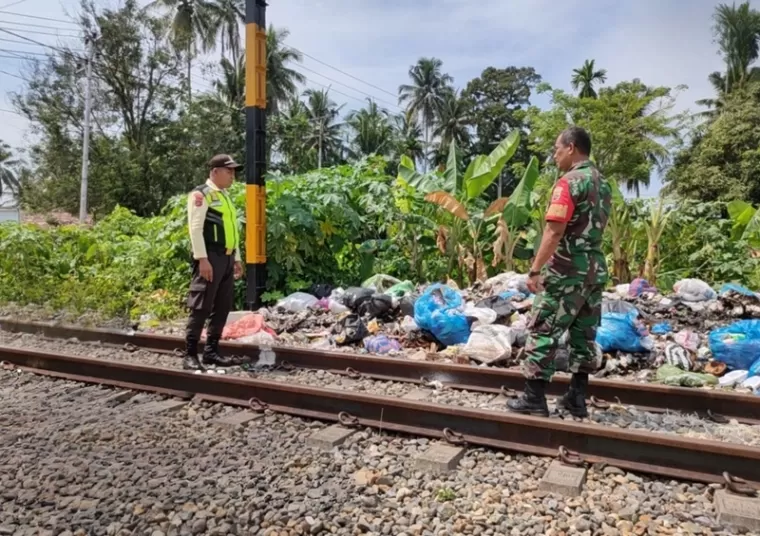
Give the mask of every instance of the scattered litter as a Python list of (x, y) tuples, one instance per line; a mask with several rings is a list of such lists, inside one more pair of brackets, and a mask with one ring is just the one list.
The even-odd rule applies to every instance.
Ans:
[(651, 334), (656, 335), (664, 335), (672, 332), (672, 327), (668, 322), (659, 323), (654, 325), (650, 330)]
[(748, 378), (749, 374), (748, 370), (734, 370), (725, 375), (719, 379), (719, 383), (721, 387), (732, 387), (744, 381)]
[(311, 308), (317, 305), (319, 299), (313, 295), (301, 292), (296, 292), (281, 300), (277, 303), (276, 307), (293, 313), (297, 313)]
[(415, 314), (414, 318), (416, 323), (423, 329), (430, 332), (438, 341), (447, 346), (467, 343), (470, 333), (470, 324), (463, 312), (463, 301), (459, 292), (445, 285), (435, 284), (430, 286), (416, 302), (414, 309)]
[(704, 281), (697, 279), (684, 279), (679, 281), (674, 285), (673, 289), (677, 297), (678, 297), (685, 301), (696, 302), (701, 302), (715, 299), (717, 296), (716, 292)]
[(704, 374), (693, 372), (686, 372), (679, 368), (671, 365), (666, 364), (660, 367), (657, 371), (656, 376), (656, 380), (666, 385), (688, 387), (702, 387), (708, 385), (714, 385), (718, 383), (718, 379), (709, 374)]
[(600, 346), (603, 352), (617, 351), (632, 352), (644, 352), (652, 349), (654, 344), (645, 327), (638, 319), (638, 312), (634, 310), (627, 313), (607, 313), (602, 315), (601, 324), (597, 331), (596, 341)]
[(714, 329), (709, 335), (710, 348), (715, 359), (725, 363), (729, 369), (747, 370), (760, 356), (760, 320), (742, 320), (721, 328)]
[(398, 352), (401, 350), (401, 346), (397, 340), (391, 339), (385, 335), (378, 335), (364, 339), (364, 345), (366, 350), (372, 353), (381, 354), (387, 354), (393, 352)]
[(485, 325), (474, 328), (464, 348), (464, 352), (472, 359), (485, 364), (493, 364), (511, 357), (514, 338), (511, 328), (501, 325)]

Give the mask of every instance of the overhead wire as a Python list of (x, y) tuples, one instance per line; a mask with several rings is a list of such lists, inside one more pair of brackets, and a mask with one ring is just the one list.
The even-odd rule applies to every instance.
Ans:
[[(383, 103), (387, 105), (395, 108), (401, 111), (401, 109), (397, 104), (386, 101), (364, 91), (355, 88), (337, 80), (336, 80), (302, 65), (297, 65), (298, 68), (306, 70), (324, 78), (330, 81), (341, 85), (351, 90), (364, 95), (378, 102)], [(294, 68), (295, 71), (299, 69)]]
[(77, 23), (64, 20), (46, 17), (25, 14), (7, 11), (0, 9), (0, 13), (10, 15), (40, 20), (50, 21), (60, 23), (73, 25), (79, 27), (79, 24)]
[(42, 25), (15, 21), (0, 19), (0, 24), (10, 24), (18, 26), (56, 30), (81, 33), (81, 30), (77, 30), (73, 29), (57, 27), (57, 26)]

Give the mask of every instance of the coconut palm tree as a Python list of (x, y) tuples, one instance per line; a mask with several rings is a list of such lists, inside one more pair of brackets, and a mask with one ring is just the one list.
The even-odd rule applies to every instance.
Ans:
[(240, 24), (245, 22), (245, 9), (244, 0), (215, 0), (209, 5), (212, 17), (210, 31), (219, 42), (221, 46), (221, 54), (224, 56), (227, 51), (233, 60), (237, 59), (240, 54)]
[(413, 119), (421, 120), (425, 136), (425, 145), (429, 146), (431, 130), (435, 122), (437, 114), (446, 96), (450, 92), (453, 79), (450, 75), (442, 72), (442, 60), (435, 58), (420, 58), (417, 64), (411, 67), (408, 73), (412, 83), (399, 86), (399, 104), (405, 104)]
[(422, 139), (423, 135), (421, 127), (412, 119), (409, 113), (395, 115), (392, 120), (395, 133), (395, 156), (399, 159), (401, 155), (405, 155), (414, 161), (422, 161), (425, 157), (425, 149)]
[(222, 78), (213, 81), (213, 86), (216, 91), (216, 99), (235, 110), (242, 111), (245, 105), (245, 54), (240, 54), (234, 64), (226, 58), (220, 59), (220, 66), (222, 70)]
[(572, 85), (573, 89), (577, 91), (580, 87), (579, 98), (597, 98), (597, 94), (594, 88), (594, 84), (603, 84), (607, 78), (607, 72), (605, 69), (595, 70), (595, 60), (586, 60), (581, 68), (573, 70)]
[(760, 50), (760, 12), (751, 8), (748, 1), (737, 6), (724, 4), (717, 5), (714, 15), (714, 31), (719, 48), (726, 64), (726, 73), (724, 77), (724, 94), (728, 95), (736, 88), (744, 86), (753, 75), (751, 65), (758, 57)]
[(19, 161), (12, 158), (11, 148), (8, 144), (0, 142), (0, 198), (5, 193), (11, 192), (13, 194), (17, 194), (19, 189), (19, 181), (15, 169), (18, 165)]
[(343, 105), (339, 106), (329, 98), (329, 88), (322, 90), (308, 89), (304, 93), (311, 131), (305, 141), (307, 148), (317, 151), (318, 163), (318, 168), (321, 168), (323, 163), (328, 162), (333, 163), (340, 160), (342, 154), (343, 144), (341, 134), (342, 124), (335, 122), (339, 117)]
[(215, 42), (215, 35), (213, 31), (214, 23), (214, 10), (211, 3), (206, 0), (155, 0), (146, 6), (147, 9), (160, 9), (173, 13), (171, 32), (171, 37), (175, 47), (186, 54), (188, 90), (188, 100), (191, 100), (191, 76), (192, 60), (198, 51), (206, 52), (214, 48)]
[(286, 28), (276, 28), (270, 24), (267, 34), (267, 112), (274, 114), (278, 113), (281, 104), (298, 95), (298, 84), (306, 83), (304, 75), (288, 66), (291, 62), (303, 62), (303, 56), (301, 52), (284, 44), (290, 33)]
[(439, 139), (439, 153), (443, 153), (447, 154), (452, 141), (455, 141), (458, 147), (464, 148), (469, 145), (471, 138), (469, 127), (470, 121), (469, 109), (466, 102), (462, 99), (457, 91), (453, 91), (445, 96), (438, 111), (437, 126), (432, 134)]
[(346, 119), (346, 124), (354, 133), (352, 145), (349, 149), (350, 156), (354, 158), (372, 154), (379, 154), (384, 155), (389, 154), (393, 147), (394, 137), (394, 131), (389, 119), (389, 114), (387, 110), (379, 108), (376, 102), (369, 98), (367, 107), (360, 110), (351, 112)]

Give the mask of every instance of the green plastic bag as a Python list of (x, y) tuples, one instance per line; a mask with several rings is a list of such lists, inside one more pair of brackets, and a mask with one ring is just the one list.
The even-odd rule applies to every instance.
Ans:
[(383, 274), (377, 274), (362, 282), (362, 288), (371, 288), (376, 290), (376, 292), (383, 294), (389, 289), (398, 284), (402, 282), (401, 281), (391, 276)]
[(390, 296), (400, 298), (405, 296), (414, 292), (415, 288), (414, 284), (410, 281), (407, 280), (397, 284), (388, 289), (385, 293)]
[(702, 387), (708, 385), (713, 385), (718, 384), (718, 380), (715, 376), (708, 374), (704, 374), (692, 372), (687, 372), (675, 366), (666, 364), (662, 366), (657, 370), (656, 379), (663, 384), (672, 386), (695, 387)]

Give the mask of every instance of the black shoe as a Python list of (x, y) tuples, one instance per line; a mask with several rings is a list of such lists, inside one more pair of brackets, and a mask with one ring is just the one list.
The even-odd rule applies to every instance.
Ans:
[(199, 370), (204, 371), (205, 369), (198, 358), (197, 354), (184, 354), (182, 365), (184, 370)]
[(235, 363), (230, 358), (220, 355), (218, 345), (220, 340), (216, 339), (208, 339), (204, 348), (202, 361), (204, 365), (209, 365), (213, 366), (226, 367), (232, 366)]
[(528, 380), (523, 394), (521, 397), (507, 401), (507, 408), (514, 412), (548, 417), (549, 413), (545, 395), (546, 381), (542, 380)]
[(585, 373), (573, 373), (568, 392), (563, 396), (558, 405), (565, 409), (572, 415), (579, 418), (584, 418), (588, 417), (588, 412), (586, 404), (586, 399), (589, 376)]

